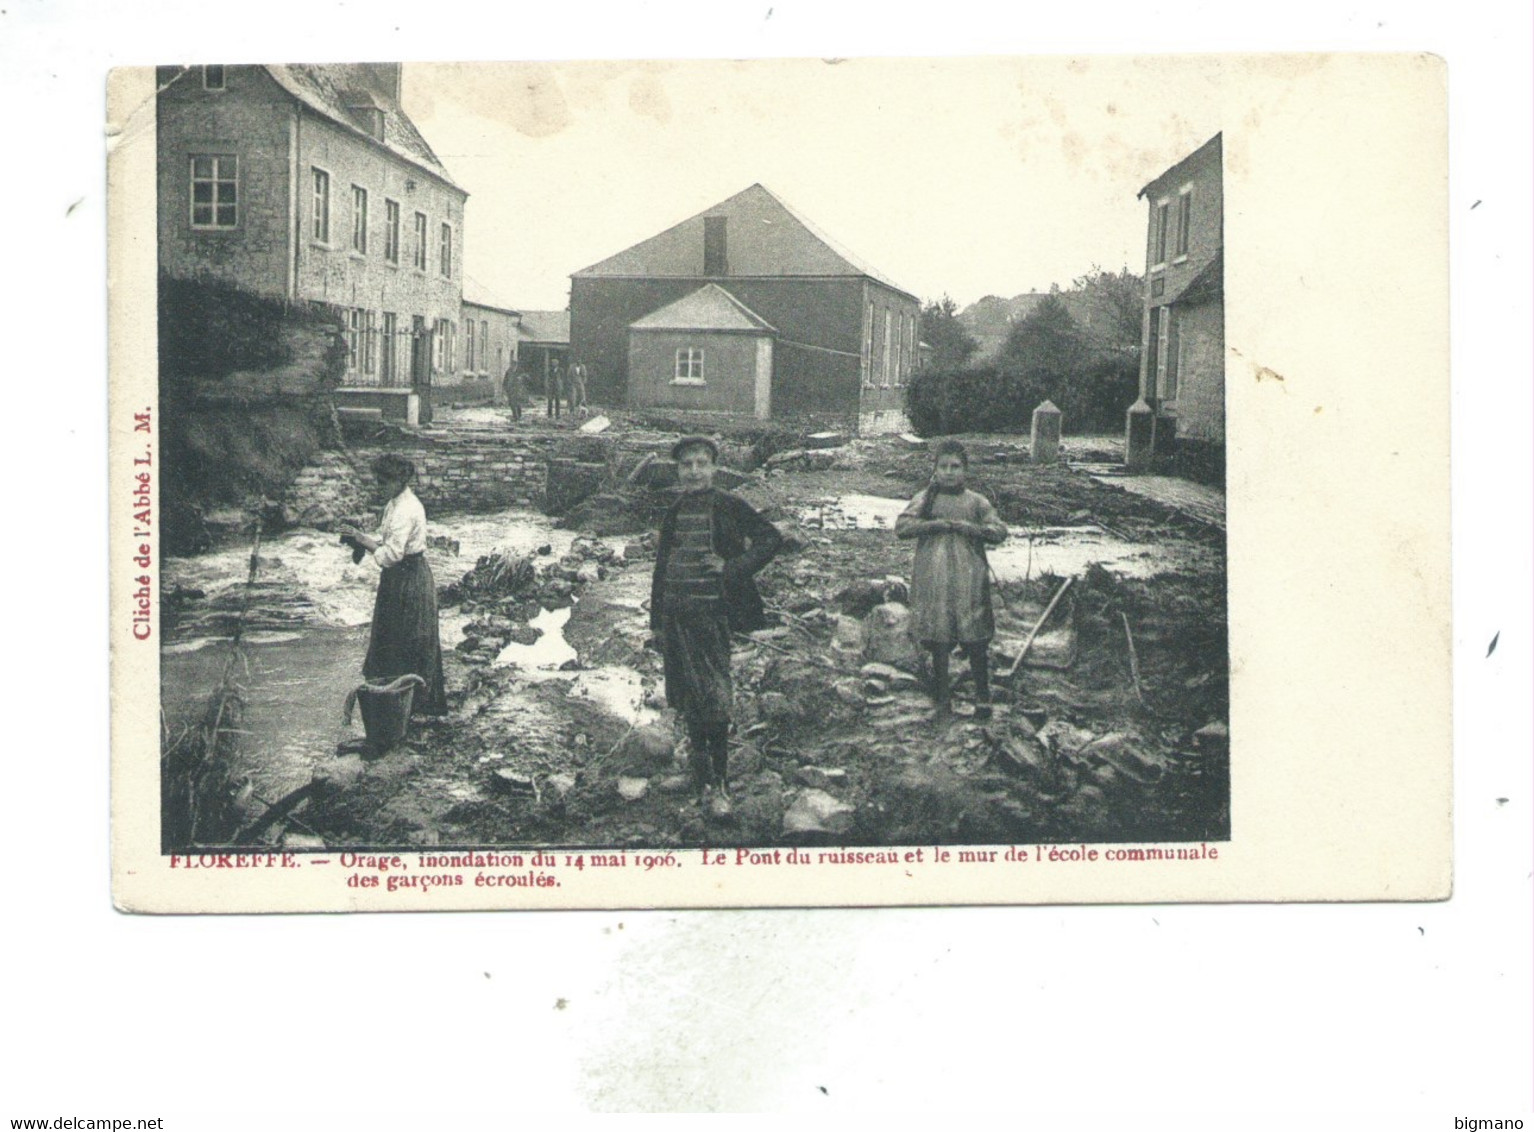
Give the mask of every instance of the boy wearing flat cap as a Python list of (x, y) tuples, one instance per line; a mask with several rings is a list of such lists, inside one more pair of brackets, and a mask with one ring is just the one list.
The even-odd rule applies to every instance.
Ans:
[(728, 819), (732, 810), (727, 788), (728, 735), (733, 694), (730, 639), (732, 632), (749, 632), (767, 623), (753, 577), (779, 550), (783, 536), (742, 498), (712, 486), (719, 449), (710, 438), (690, 435), (677, 441), (670, 452), (677, 465), (681, 495), (662, 519), (651, 596), (651, 627), (663, 656), (667, 702), (684, 718), (692, 749), (691, 766), (709, 815)]

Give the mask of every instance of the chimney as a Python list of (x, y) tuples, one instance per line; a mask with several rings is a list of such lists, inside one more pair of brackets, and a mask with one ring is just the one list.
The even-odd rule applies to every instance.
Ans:
[(704, 221), (704, 276), (728, 276), (727, 216), (705, 216)]

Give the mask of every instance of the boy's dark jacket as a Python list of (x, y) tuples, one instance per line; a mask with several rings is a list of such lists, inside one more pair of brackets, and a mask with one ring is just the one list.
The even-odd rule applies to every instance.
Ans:
[[(711, 524), (713, 549), (725, 562), (723, 570), (723, 600), (731, 632), (748, 632), (766, 625), (762, 601), (753, 580), (754, 575), (776, 555), (783, 541), (780, 532), (744, 500), (728, 492), (711, 488), (712, 503)], [(656, 564), (652, 581), (650, 619), (652, 630), (660, 630), (663, 607), (666, 564), (675, 541), (675, 518), (681, 502), (680, 498), (668, 510), (661, 523)]]

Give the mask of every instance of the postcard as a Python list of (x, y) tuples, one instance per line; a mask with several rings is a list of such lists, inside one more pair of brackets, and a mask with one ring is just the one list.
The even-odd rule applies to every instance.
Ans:
[(1446, 899), (1452, 876), (1448, 404), (1447, 77), (1435, 56), (1331, 55), (188, 65), (114, 71), (109, 92), (114, 899), (145, 913)]

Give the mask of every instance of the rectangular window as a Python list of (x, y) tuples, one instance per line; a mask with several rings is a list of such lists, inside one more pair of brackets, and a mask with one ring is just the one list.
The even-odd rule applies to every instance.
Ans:
[(704, 358), (704, 349), (696, 347), (685, 347), (676, 350), (673, 384), (698, 385), (705, 385)]
[(1192, 187), (1190, 186), (1180, 191), (1178, 205), (1178, 223), (1176, 243), (1176, 256), (1183, 257), (1188, 255), (1191, 220), (1191, 207)]
[(476, 322), (470, 318), (466, 323), (465, 350), (465, 370), (470, 373), (474, 372), (476, 360)]
[(192, 227), (218, 229), (237, 227), (238, 214), (237, 157), (227, 154), (192, 155), (190, 162), (191, 204), (190, 220)]
[(1178, 394), (1180, 361), (1180, 327), (1175, 308), (1166, 308), (1162, 329), (1162, 338), (1163, 400), (1167, 402), (1176, 402)]
[(442, 223), (440, 233), (440, 253), (439, 257), (440, 269), (440, 274), (444, 277), (450, 278), (452, 274), (452, 229), (449, 223)]
[(360, 254), (367, 254), (367, 227), (368, 203), (367, 190), (353, 184), (353, 217), (352, 250)]
[(357, 372), (360, 366), (361, 350), (362, 320), (363, 312), (358, 308), (351, 308), (348, 313), (348, 356), (347, 367), (349, 372)]
[(383, 385), (392, 385), (397, 372), (397, 316), (395, 312), (384, 311), (382, 315), (382, 322), (380, 340), (380, 380)]
[(415, 241), (413, 251), (413, 263), (417, 270), (425, 271), (427, 266), (426, 238), (427, 230), (427, 216), (423, 213), (417, 212), (414, 216), (414, 233)]
[(384, 253), (386, 261), (395, 264), (399, 263), (400, 245), (400, 207), (398, 202), (386, 199), (386, 217), (385, 246)]
[(1166, 257), (1169, 216), (1169, 202), (1164, 200), (1157, 204), (1156, 211), (1156, 248), (1154, 264), (1158, 266), (1166, 264)]
[(1144, 395), (1149, 398), (1159, 396), (1160, 385), (1159, 344), (1161, 337), (1162, 318), (1164, 307), (1151, 307), (1149, 314), (1146, 348), (1146, 365), (1147, 369)]
[(892, 326), (889, 308), (883, 308), (881, 312), (883, 347), (883, 355), (881, 359), (881, 385), (884, 389), (889, 387), (892, 361)]
[(202, 68), (203, 86), (205, 90), (225, 90), (225, 67), (221, 65), (207, 65)]
[(317, 168), (312, 168), (313, 191), (312, 196), (312, 216), (311, 235), (313, 240), (322, 243), (328, 243), (330, 235), (330, 178), (328, 173)]
[(449, 320), (439, 318), (434, 325), (434, 371), (441, 373), (450, 373), (456, 371), (455, 344), (455, 324)]
[(362, 343), (362, 350), (363, 354), (362, 365), (363, 372), (370, 375), (375, 372), (375, 341), (377, 333), (374, 312), (368, 309), (364, 313)]
[(490, 338), (487, 320), (482, 320), (480, 324), (481, 358), (481, 370), (488, 370)]
[(865, 305), (861, 357), (861, 363), (862, 383), (865, 388), (873, 386), (871, 364), (872, 344), (873, 308), (871, 304)]

